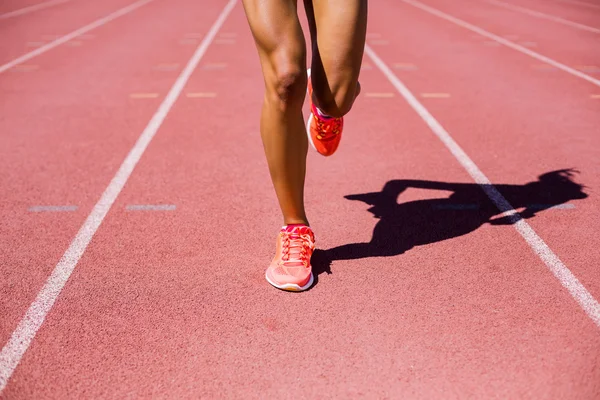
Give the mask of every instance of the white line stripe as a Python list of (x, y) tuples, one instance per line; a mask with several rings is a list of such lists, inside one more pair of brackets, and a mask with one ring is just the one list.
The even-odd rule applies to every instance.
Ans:
[(571, 4), (580, 5), (593, 8), (600, 8), (600, 5), (588, 3), (586, 2), (574, 0), (556, 0), (563, 3)]
[(374, 63), (409, 104), (425, 122), (433, 132), (444, 144), (468, 173), (483, 190), (504, 216), (512, 216), (515, 228), (521, 235), (532, 249), (546, 265), (560, 282), (564, 286), (597, 326), (600, 328), (600, 305), (571, 272), (560, 260), (530, 226), (527, 222), (521, 218), (514, 208), (503, 196), (442, 126), (397, 77), (370, 47), (366, 45), (364, 50)]
[(178, 78), (129, 153), (99, 200), (96, 204), (41, 290), (21, 321), (0, 353), (0, 394), (7, 384), (10, 377), (33, 339), (87, 247), (113, 204), (129, 178), (133, 170), (179, 96), (191, 75), (196, 68), (221, 27), (238, 0), (230, 0), (222, 11)]
[(47, 8), (70, 1), (71, 0), (51, 0), (46, 2), (26, 7), (16, 10), (0, 15), (0, 20), (18, 16), (26, 14), (32, 12)]
[(576, 208), (574, 204), (568, 203), (564, 203), (566, 204), (551, 205), (553, 204), (533, 204), (527, 205), (527, 208), (538, 210), (566, 209), (574, 209)]
[(510, 10), (519, 12), (539, 18), (545, 19), (566, 25), (583, 30), (595, 33), (600, 33), (600, 29), (595, 28), (558, 17), (533, 10), (523, 7), (507, 3), (497, 0), (483, 0), (490, 4), (496, 5)]
[(134, 3), (118, 10), (85, 26), (78, 29), (55, 40), (24, 55), (5, 64), (0, 66), (0, 73), (2, 73), (14, 66), (29, 60), (50, 50), (64, 43), (103, 25), (111, 21), (129, 13), (154, 0), (139, 0)]
[(572, 75), (580, 78), (600, 87), (600, 80), (595, 79), (592, 77), (577, 70), (567, 66), (548, 57), (542, 55), (487, 31), (476, 26), (454, 17), (441, 11), (414, 0), (401, 0), (404, 2), (436, 16), (444, 19), (469, 30), (478, 34), (486, 37), (529, 56), (560, 69)]
[(43, 206), (39, 205), (41, 206), (33, 206), (29, 208), (30, 213), (31, 212), (66, 212), (75, 211), (79, 208), (76, 206)]
[(176, 205), (160, 205), (162, 204), (157, 205), (153, 205), (147, 204), (149, 205), (128, 205), (127, 204), (126, 209), (130, 211), (171, 211), (176, 209)]

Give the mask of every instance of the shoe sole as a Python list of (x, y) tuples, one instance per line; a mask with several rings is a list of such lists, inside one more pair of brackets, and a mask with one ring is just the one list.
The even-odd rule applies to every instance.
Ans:
[(311, 112), (307, 121), (306, 127), (306, 131), (308, 139), (309, 142), (312, 148), (320, 154), (321, 154), (317, 149), (312, 139), (312, 136), (310, 132), (310, 125), (313, 117), (314, 117), (312, 112)]
[(282, 284), (284, 285), (277, 284), (269, 279), (268, 275), (265, 272), (265, 277), (268, 282), (273, 286), (281, 290), (288, 291), (293, 291), (295, 292), (304, 291), (310, 288), (314, 282), (314, 277), (312, 272), (311, 271), (310, 278), (307, 284), (303, 286), (300, 286), (296, 284)]
[[(310, 115), (307, 120), (306, 127), (306, 131), (309, 143), (314, 150), (318, 152), (318, 151), (312, 139), (310, 132), (310, 126), (312, 119), (314, 116), (311, 109)], [(311, 72), (311, 69), (307, 69), (307, 77), (310, 81)], [(307, 92), (308, 94), (308, 89)], [(310, 103), (310, 98), (309, 101)]]

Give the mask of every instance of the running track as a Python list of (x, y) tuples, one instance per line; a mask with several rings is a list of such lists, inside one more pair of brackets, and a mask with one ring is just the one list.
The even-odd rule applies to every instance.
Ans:
[[(368, 43), (362, 76), (363, 94), (348, 118), (340, 152), (328, 160), (310, 153), (306, 198), (319, 249), (313, 260), (318, 283), (305, 294), (278, 292), (263, 280), (280, 220), (257, 131), (262, 89), (260, 68), (239, 1), (128, 0), (44, 2), (10, 0), (0, 4), (0, 71), (0, 117), (0, 399), (195, 398), (473, 398), (600, 399), (600, 227), (598, 191), (600, 171), (600, 32), (600, 2), (593, 0), (383, 0), (371, 2)], [(23, 62), (12, 61), (37, 50)]]

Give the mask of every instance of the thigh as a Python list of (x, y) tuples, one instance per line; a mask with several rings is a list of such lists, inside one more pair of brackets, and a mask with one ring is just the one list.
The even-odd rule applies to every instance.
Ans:
[(277, 80), (268, 79), (271, 77), (276, 78), (282, 75), (289, 74), (291, 70), (300, 69), (303, 74), (306, 64), (306, 46), (297, 11), (297, 0), (243, 0), (244, 8), (249, 25), (257, 47), (267, 85)]
[[(314, 80), (322, 80), (327, 83), (332, 92), (337, 92), (336, 85), (342, 85), (355, 84), (358, 79), (364, 51), (367, 23), (368, 0), (304, 0), (305, 7), (311, 32), (313, 55)], [(326, 76), (319, 76), (321, 68)]]

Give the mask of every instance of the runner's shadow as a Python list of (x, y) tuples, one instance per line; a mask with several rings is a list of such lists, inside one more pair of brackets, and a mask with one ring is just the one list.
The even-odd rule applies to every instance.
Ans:
[[(344, 196), (346, 199), (361, 201), (371, 206), (368, 210), (379, 220), (374, 227), (371, 241), (366, 243), (351, 243), (325, 250), (317, 249), (312, 258), (313, 271), (316, 276), (324, 272), (331, 274), (330, 268), (332, 261), (359, 259), (370, 257), (384, 257), (400, 255), (416, 246), (438, 242), (467, 234), (487, 223), (494, 225), (507, 225), (516, 223), (519, 219), (530, 219), (540, 212), (556, 206), (569, 207), (566, 203), (571, 200), (587, 198), (583, 186), (574, 182), (572, 178), (576, 171), (568, 169), (549, 172), (542, 175), (535, 181), (522, 185), (501, 184), (492, 186), (467, 183), (452, 183), (417, 180), (393, 180), (386, 183), (382, 191)], [(432, 199), (418, 200), (399, 203), (399, 196), (409, 188), (413, 188), (452, 192), (449, 196)], [(501, 206), (503, 212), (509, 208), (502, 198), (506, 199), (519, 213), (503, 217), (498, 208), (490, 199), (488, 195), (495, 199)]]

